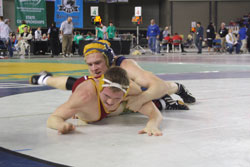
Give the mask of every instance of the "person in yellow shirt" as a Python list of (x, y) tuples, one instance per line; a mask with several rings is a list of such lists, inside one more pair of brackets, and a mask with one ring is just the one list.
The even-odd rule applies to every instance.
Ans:
[(21, 25), (19, 26), (18, 27), (17, 33), (18, 32), (20, 34), (24, 33), (24, 27), (27, 27), (27, 32), (30, 32), (30, 26), (27, 25), (25, 20), (23, 20)]

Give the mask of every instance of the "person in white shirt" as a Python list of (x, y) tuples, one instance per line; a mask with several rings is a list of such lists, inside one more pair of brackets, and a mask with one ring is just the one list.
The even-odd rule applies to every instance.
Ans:
[(108, 39), (107, 31), (107, 27), (103, 24), (101, 24), (102, 28), (103, 35), (103, 39), (106, 40)]
[(64, 22), (62, 22), (60, 29), (60, 31), (63, 37), (62, 38), (62, 47), (63, 57), (67, 57), (70, 56), (71, 58), (72, 54), (71, 52), (72, 48), (73, 34), (74, 27), (72, 21), (72, 17), (68, 17)]
[(9, 26), (10, 21), (9, 19), (5, 19), (4, 22), (3, 26), (2, 24), (1, 26), (1, 30), (0, 35), (1, 39), (5, 44), (8, 50), (9, 54), (10, 57), (14, 57), (13, 56), (12, 44), (10, 38), (10, 34), (12, 31)]
[(236, 52), (237, 54), (240, 53), (240, 49), (241, 45), (238, 43), (237, 38), (233, 33), (232, 29), (229, 29), (228, 33), (225, 38), (226, 38), (226, 47), (230, 54), (232, 54), (233, 50), (234, 52), (234, 47), (236, 48)]
[(163, 35), (163, 39), (168, 36), (169, 32), (169, 28), (170, 27), (166, 26), (162, 34)]
[(40, 28), (39, 26), (35, 32), (35, 39), (36, 41), (40, 41), (42, 38), (41, 26)]
[(4, 24), (4, 20), (2, 16), (0, 16), (0, 39), (1, 37), (1, 33), (2, 27)]

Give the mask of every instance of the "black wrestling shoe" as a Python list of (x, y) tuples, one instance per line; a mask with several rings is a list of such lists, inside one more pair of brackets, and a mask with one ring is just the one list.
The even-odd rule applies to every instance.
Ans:
[(195, 97), (193, 97), (193, 95), (186, 89), (184, 85), (177, 83), (176, 83), (178, 86), (178, 92), (176, 94), (180, 96), (183, 100), (185, 103), (195, 103), (196, 101)]
[(32, 75), (29, 80), (29, 83), (33, 85), (43, 85), (43, 80), (49, 76), (52, 76), (52, 73), (45, 71), (40, 72), (38, 75)]
[(189, 110), (189, 108), (186, 104), (179, 100), (173, 100), (171, 96), (167, 95), (166, 95), (162, 98), (160, 99), (163, 99), (165, 101), (166, 105), (165, 110)]

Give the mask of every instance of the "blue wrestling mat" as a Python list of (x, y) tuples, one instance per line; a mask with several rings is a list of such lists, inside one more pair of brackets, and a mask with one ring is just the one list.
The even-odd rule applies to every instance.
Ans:
[(46, 86), (35, 85), (31, 85), (27, 82), (29, 81), (10, 81), (8, 82), (0, 82), (0, 98), (3, 97), (18, 94), (31, 92), (38, 91), (48, 90), (53, 89), (53, 88)]
[(0, 166), (3, 167), (68, 167), (68, 166), (55, 163), (51, 162), (36, 158), (26, 155), (16, 152), (0, 147)]

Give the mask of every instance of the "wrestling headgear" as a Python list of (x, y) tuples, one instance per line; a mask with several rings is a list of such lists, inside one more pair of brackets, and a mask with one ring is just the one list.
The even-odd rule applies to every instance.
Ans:
[(99, 41), (94, 41), (86, 45), (85, 44), (84, 51), (84, 55), (85, 57), (90, 54), (99, 52), (103, 54), (105, 58), (106, 62), (109, 68), (111, 66), (114, 60), (114, 57), (115, 55), (111, 47), (110, 46), (111, 44), (106, 40), (97, 40)]
[(99, 81), (99, 90), (101, 91), (104, 89), (102, 88), (109, 87), (114, 87), (119, 89), (124, 92), (124, 96), (122, 97), (126, 97), (129, 91), (129, 85), (122, 85), (118, 83), (114, 82), (111, 81), (103, 77), (105, 76), (103, 75), (98, 79)]

